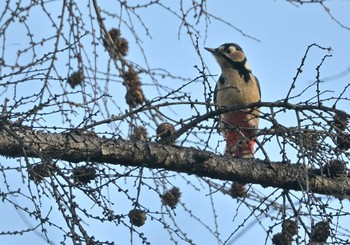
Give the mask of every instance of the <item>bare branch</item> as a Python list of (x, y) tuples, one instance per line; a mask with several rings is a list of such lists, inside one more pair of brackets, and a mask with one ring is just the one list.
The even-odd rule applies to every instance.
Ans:
[(89, 134), (54, 134), (37, 132), (29, 129), (11, 128), (11, 132), (17, 135), (22, 142), (4, 132), (0, 133), (0, 154), (9, 157), (24, 157), (25, 150), (28, 157), (36, 157), (49, 156), (53, 159), (63, 160), (76, 163), (83, 162), (88, 162), (118, 164), (126, 166), (134, 166), (163, 169), (217, 179), (257, 184), (285, 189), (310, 192), (338, 196), (350, 195), (350, 179), (346, 177), (338, 178), (331, 178), (323, 176), (319, 171), (307, 169), (302, 165), (279, 163), (267, 163), (257, 159), (253, 160), (235, 159), (225, 157), (192, 148), (165, 145), (135, 141), (102, 138)]

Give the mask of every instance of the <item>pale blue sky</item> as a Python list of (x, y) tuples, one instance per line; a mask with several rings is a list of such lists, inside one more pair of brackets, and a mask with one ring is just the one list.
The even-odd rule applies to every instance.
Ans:
[[(285, 97), (307, 47), (313, 43), (332, 48), (332, 56), (326, 60), (321, 71), (321, 79), (332, 77), (350, 69), (350, 31), (340, 27), (325, 11), (320, 4), (305, 4), (298, 7), (285, 1), (260, 0), (236, 1), (212, 0), (207, 3), (208, 11), (230, 23), (245, 33), (254, 37), (260, 41), (245, 37), (237, 31), (213, 19), (209, 23), (207, 35), (202, 32), (199, 43), (204, 61), (212, 74), (220, 74), (220, 69), (212, 55), (205, 51), (203, 47), (216, 47), (227, 42), (236, 42), (244, 49), (253, 72), (260, 80), (263, 101), (274, 101)], [(144, 36), (142, 44), (150, 67), (162, 67), (175, 74), (194, 79), (199, 75), (194, 65), (200, 66), (200, 61), (184, 30), (178, 35), (179, 20), (160, 8), (144, 9), (142, 17), (152, 36), (152, 40)], [(220, 231), (224, 241), (249, 213), (247, 208), (238, 206), (237, 202), (231, 198), (215, 193)], [(208, 224), (214, 222), (208, 195), (203, 203), (203, 193), (194, 192), (179, 176), (173, 182), (180, 186), (183, 194), (182, 201)], [(326, 52), (313, 47), (307, 59), (302, 73), (297, 82), (295, 91), (301, 91), (315, 80), (317, 66)], [(197, 244), (217, 244), (213, 236), (186, 214), (176, 211), (179, 222), (185, 226), (189, 237)], [(91, 223), (90, 228), (100, 240), (114, 241), (118, 244), (126, 244), (130, 242), (129, 231), (125, 228), (118, 228)], [(148, 219), (146, 225), (137, 230), (145, 233), (152, 244), (169, 244), (169, 237), (160, 224)], [(2, 205), (0, 211), (2, 219), (1, 230), (13, 230), (19, 227), (25, 227), (17, 212)], [(350, 27), (349, 10), (350, 1), (327, 1), (326, 3), (335, 17), (345, 25)], [(266, 238), (266, 233), (258, 224), (244, 233), (234, 244), (263, 244)], [(22, 236), (0, 236), (0, 244), (47, 244), (40, 237), (33, 234), (26, 234)], [(334, 96), (339, 94), (346, 85), (350, 83), (350, 72), (337, 79), (331, 79), (322, 84), (320, 89), (336, 91)], [(196, 98), (203, 99), (203, 89), (199, 82), (185, 89)], [(22, 43), (18, 36), (18, 30), (13, 29), (13, 36), (8, 37), (8, 44), (13, 38), (13, 46), (7, 47), (14, 53)], [(128, 58), (143, 63), (140, 53), (135, 44), (131, 42)], [(38, 35), (44, 35), (49, 25), (39, 19), (33, 19), (36, 25)], [(164, 82), (168, 87), (179, 88), (184, 81), (165, 79)], [(112, 194), (111, 198), (120, 203), (120, 213), (126, 213), (129, 208), (128, 202), (114, 198)], [(57, 230), (53, 230), (50, 238), (58, 245), (61, 237)], [(155, 96), (154, 87), (145, 88), (145, 94), (150, 99)], [(35, 86), (24, 87), (22, 93), (35, 91)], [(150, 198), (143, 201), (144, 205), (152, 206), (154, 199)], [(191, 111), (179, 111), (179, 115), (191, 115)], [(178, 2), (166, 1), (178, 9)], [(231, 222), (237, 211), (239, 215), (236, 221)], [(116, 23), (105, 22), (110, 29)], [(271, 153), (274, 159), (279, 159), (278, 153)], [(55, 9), (59, 2), (53, 2), (51, 6)], [(19, 174), (10, 180), (16, 183)], [(221, 139), (217, 134), (211, 142)], [(265, 219), (265, 228), (268, 229), (269, 222)], [(200, 29), (204, 30), (205, 26), (202, 22)], [(131, 37), (126, 30), (123, 35)], [(348, 105), (343, 105), (343, 109), (348, 110)], [(49, 51), (43, 49), (41, 55)], [(2, 180), (0, 175), (1, 188), (3, 188)], [(272, 193), (269, 188), (265, 193)], [(144, 31), (137, 34), (143, 36)], [(216, 79), (212, 79), (213, 87)], [(0, 159), (2, 162), (11, 160)], [(311, 95), (311, 90), (305, 98)], [(207, 195), (209, 190), (203, 190)], [(101, 66), (106, 64), (101, 61)], [(271, 244), (270, 239), (266, 244)], [(265, 127), (263, 121), (261, 127)]]

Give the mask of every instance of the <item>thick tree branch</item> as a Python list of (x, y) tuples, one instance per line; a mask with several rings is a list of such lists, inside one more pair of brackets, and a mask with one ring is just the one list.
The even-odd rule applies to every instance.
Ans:
[(197, 175), (216, 179), (237, 181), (245, 183), (259, 184), (265, 187), (269, 186), (280, 188), (300, 191), (300, 190), (322, 194), (327, 194), (339, 197), (350, 195), (350, 179), (346, 177), (333, 178), (322, 176), (319, 172), (308, 169), (301, 165), (281, 163), (267, 163), (257, 159), (248, 160), (242, 159), (231, 159), (208, 152), (197, 149), (143, 142), (118, 139), (108, 139), (99, 137), (93, 134), (68, 134), (44, 133), (27, 129), (12, 127), (11, 129), (3, 125), (0, 134), (0, 155), (8, 157), (24, 157), (24, 156), (63, 160), (77, 163), (86, 161), (100, 163), (118, 164), (126, 166), (141, 166), (149, 168), (157, 168)]

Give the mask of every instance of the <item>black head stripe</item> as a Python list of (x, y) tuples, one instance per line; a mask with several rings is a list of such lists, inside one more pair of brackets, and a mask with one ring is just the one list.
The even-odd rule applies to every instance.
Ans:
[(243, 77), (246, 83), (247, 82), (250, 80), (250, 75), (251, 71), (250, 70), (246, 68), (245, 64), (247, 61), (246, 57), (241, 61), (234, 61), (230, 59), (230, 58), (223, 54), (220, 54), (223, 59), (239, 72), (240, 76), (244, 76)]

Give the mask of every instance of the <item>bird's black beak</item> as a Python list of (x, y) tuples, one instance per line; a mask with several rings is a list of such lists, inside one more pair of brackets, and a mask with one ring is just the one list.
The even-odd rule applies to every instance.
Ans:
[(213, 54), (216, 54), (217, 52), (217, 50), (213, 48), (204, 47), (205, 49)]

